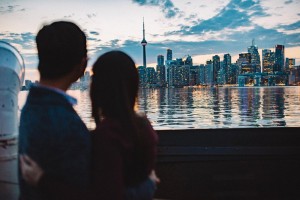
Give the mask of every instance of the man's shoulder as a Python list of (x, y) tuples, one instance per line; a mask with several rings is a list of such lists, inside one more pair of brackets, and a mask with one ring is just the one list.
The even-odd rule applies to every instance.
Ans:
[(36, 104), (34, 105), (25, 105), (21, 112), (20, 123), (20, 134), (25, 133), (31, 135), (36, 135), (41, 133), (42, 131), (44, 136), (49, 135), (56, 136), (60, 138), (70, 134), (76, 135), (76, 133), (81, 134), (81, 132), (88, 132), (86, 126), (82, 120), (73, 108), (58, 104), (54, 105), (40, 104)]

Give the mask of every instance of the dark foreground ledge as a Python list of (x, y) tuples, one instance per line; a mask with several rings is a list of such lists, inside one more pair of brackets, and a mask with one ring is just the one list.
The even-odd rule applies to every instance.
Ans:
[(244, 128), (240, 129), (209, 129), (187, 130), (164, 130), (158, 131), (160, 140), (159, 147), (157, 169), (157, 174), (162, 179), (156, 194), (156, 198), (161, 199), (203, 199), (207, 200), (212, 199), (263, 199), (267, 200), (282, 199), (300, 199), (300, 128)]

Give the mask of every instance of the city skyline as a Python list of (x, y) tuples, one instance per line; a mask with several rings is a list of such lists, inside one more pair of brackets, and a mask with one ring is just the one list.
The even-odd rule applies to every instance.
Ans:
[[(296, 64), (300, 65), (300, 23), (299, 19), (300, 11), (300, 0), (277, 1), (237, 0), (195, 1), (169, 0), (158, 0), (154, 1), (146, 0), (117, 0), (112, 2), (100, 1), (66, 1), (60, 2), (55, 0), (50, 2), (42, 2), (35, 0), (1, 0), (0, 5), (0, 13), (2, 21), (2, 29), (0, 33), (0, 39), (8, 42), (15, 46), (23, 55), (27, 69), (27, 79), (29, 71), (36, 75), (36, 70), (37, 60), (34, 37), (43, 24), (48, 24), (55, 20), (71, 20), (78, 24), (87, 34), (89, 55), (90, 59), (89, 66), (93, 64), (97, 56), (109, 50), (117, 48), (124, 51), (133, 57), (137, 65), (142, 65), (143, 61), (142, 50), (140, 43), (142, 37), (141, 30), (143, 16), (145, 19), (147, 44), (147, 66), (156, 66), (156, 55), (165, 55), (168, 48), (174, 51), (174, 58), (184, 57), (186, 55), (191, 55), (195, 64), (202, 64), (214, 55), (231, 54), (233, 63), (237, 60), (239, 53), (247, 51), (247, 47), (251, 45), (251, 41), (254, 37), (259, 50), (259, 54), (262, 55), (262, 49), (274, 49), (275, 45), (280, 44), (285, 45), (286, 57), (296, 58)], [(124, 13), (123, 17), (115, 13)]]

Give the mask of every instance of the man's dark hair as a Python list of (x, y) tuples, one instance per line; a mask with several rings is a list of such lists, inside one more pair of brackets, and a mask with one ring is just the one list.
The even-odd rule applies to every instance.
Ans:
[(39, 61), (38, 69), (40, 73), (41, 78), (48, 79), (57, 79), (62, 77), (66, 75), (72, 71), (76, 65), (80, 63), (83, 57), (85, 57), (87, 53), (86, 46), (86, 37), (83, 31), (75, 24), (71, 22), (62, 21), (58, 21), (53, 23), (49, 25), (44, 26), (38, 33), (36, 39)]

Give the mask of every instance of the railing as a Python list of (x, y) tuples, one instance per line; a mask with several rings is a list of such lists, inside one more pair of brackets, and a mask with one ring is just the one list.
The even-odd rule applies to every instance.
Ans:
[(300, 128), (256, 128), (248, 129), (224, 129), (170, 130), (158, 131), (160, 139), (159, 148), (159, 153), (157, 167), (157, 174), (162, 179), (156, 194), (156, 198), (161, 199), (268, 199), (300, 199)]
[[(202, 199), (206, 200), (215, 199), (255, 199), (274, 200), (279, 199), (290, 200), (299, 199), (300, 195), (300, 128), (241, 128), (239, 129), (204, 129), (182, 130), (162, 130), (158, 131), (159, 137), (157, 173), (161, 180), (157, 190), (155, 198), (160, 199)], [(17, 160), (15, 159), (12, 163), (1, 163), (1, 173), (2, 173), (0, 185), (0, 199), (17, 199), (18, 195), (17, 177)]]

